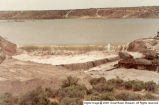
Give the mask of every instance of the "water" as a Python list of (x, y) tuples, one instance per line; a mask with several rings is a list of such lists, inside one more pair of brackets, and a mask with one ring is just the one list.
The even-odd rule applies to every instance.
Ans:
[(13, 21), (1, 20), (0, 23), (0, 35), (15, 43), (24, 44), (29, 44), (33, 43), (38, 44), (43, 43), (48, 44), (52, 43), (53, 44), (65, 44), (78, 43), (76, 44), (83, 43), (95, 43), (116, 42), (129, 42), (137, 38), (146, 37), (153, 37), (159, 29), (159, 19), (55, 19), (53, 20), (31, 20), (19, 21), (17, 22)]

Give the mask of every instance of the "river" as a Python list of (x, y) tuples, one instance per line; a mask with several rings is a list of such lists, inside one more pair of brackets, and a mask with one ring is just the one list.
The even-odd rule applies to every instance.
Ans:
[(0, 35), (13, 42), (19, 44), (43, 44), (41, 43), (48, 44), (68, 44), (77, 43), (75, 44), (84, 43), (96, 43), (117, 42), (129, 42), (135, 39), (143, 37), (153, 37), (159, 30), (159, 19), (54, 19), (52, 20), (26, 20), (22, 21), (6, 20), (0, 20)]

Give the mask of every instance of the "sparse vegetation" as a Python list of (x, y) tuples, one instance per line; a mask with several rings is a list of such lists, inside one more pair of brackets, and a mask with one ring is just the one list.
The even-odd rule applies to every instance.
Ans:
[[(157, 89), (157, 84), (152, 81), (146, 82), (145, 83), (142, 81), (137, 80), (129, 81), (124, 81), (121, 79), (117, 78), (106, 81), (106, 79), (102, 77), (100, 78), (94, 78), (90, 80), (90, 85), (91, 83), (92, 87), (93, 88), (87, 89), (85, 85), (82, 85), (78, 83), (78, 79), (74, 77), (69, 76), (66, 80), (63, 81), (61, 88), (57, 89), (57, 90), (49, 88), (43, 89), (41, 87), (37, 88), (36, 89), (26, 93), (19, 98), (15, 98), (10, 94), (7, 93), (0, 97), (0, 105), (48, 105), (82, 105), (82, 101), (85, 100), (94, 100), (98, 101), (103, 100), (107, 101), (107, 100), (111, 101), (116, 100), (125, 100), (123, 101), (130, 100), (158, 100), (159, 98), (155, 96), (150, 93), (148, 93), (144, 95), (134, 93), (134, 91), (140, 91), (143, 89), (147, 90), (148, 91), (153, 91)], [(129, 89), (129, 92), (126, 91), (122, 92), (123, 91), (120, 92), (121, 89)], [(120, 86), (120, 88), (116, 87), (119, 86)]]
[(90, 83), (91, 85), (104, 84), (106, 83), (106, 79), (103, 77), (99, 77), (101, 78), (94, 78), (90, 80)]
[(145, 83), (145, 90), (150, 91), (155, 91), (157, 88), (157, 84), (156, 83), (152, 81), (149, 81)]
[(46, 96), (48, 97), (55, 98), (57, 96), (58, 92), (56, 89), (46, 88), (45, 91)]
[(42, 88), (40, 87), (38, 87), (38, 88), (32, 91), (31, 91), (24, 95), (20, 98), (19, 105), (51, 105), (51, 104), (50, 100), (46, 97)]
[(124, 84), (125, 89), (130, 89), (128, 90), (132, 89), (133, 85), (133, 81), (125, 81)]
[(76, 86), (78, 83), (78, 78), (77, 78), (70, 76), (68, 77), (67, 78), (67, 79), (63, 81), (62, 86), (63, 88), (71, 86)]
[(143, 81), (135, 80), (133, 81), (132, 82), (132, 87), (134, 91), (142, 91), (140, 90), (144, 89), (144, 82)]
[(131, 94), (130, 93), (126, 93), (125, 91), (125, 93), (123, 92), (121, 93), (120, 93), (115, 96), (117, 100), (121, 100), (126, 101), (126, 100), (130, 101), (131, 99)]
[(146, 100), (156, 100), (158, 98), (156, 97), (150, 93), (148, 93), (143, 96), (145, 99)]
[(18, 98), (14, 97), (9, 93), (6, 93), (0, 97), (0, 105), (12, 105), (18, 102)]
[(117, 78), (111, 79), (107, 81), (107, 84), (113, 85), (118, 88), (123, 86), (124, 81), (118, 77)]

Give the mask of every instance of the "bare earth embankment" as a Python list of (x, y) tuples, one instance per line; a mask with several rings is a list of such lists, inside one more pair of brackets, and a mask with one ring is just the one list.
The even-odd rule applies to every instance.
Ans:
[(62, 81), (67, 77), (71, 75), (72, 76), (78, 77), (82, 83), (87, 85), (88, 84), (86, 80), (90, 77), (89, 76), (85, 76), (87, 75), (80, 71), (74, 71), (68, 70), (64, 68), (60, 67), (56, 67), (52, 65), (36, 63), (32, 62), (26, 62), (13, 59), (11, 59), (3, 62), (0, 67), (0, 94), (7, 92), (9, 92), (13, 94), (13, 95), (17, 95), (21, 93), (25, 93), (39, 86), (56, 88), (60, 87)]
[(35, 11), (0, 11), (0, 19), (4, 20), (5, 19), (60, 19), (77, 18), (112, 18), (158, 18), (159, 16), (159, 7), (157, 6), (153, 6), (151, 7), (136, 7), (118, 8), (98, 8), (84, 9), (66, 10), (53, 10)]

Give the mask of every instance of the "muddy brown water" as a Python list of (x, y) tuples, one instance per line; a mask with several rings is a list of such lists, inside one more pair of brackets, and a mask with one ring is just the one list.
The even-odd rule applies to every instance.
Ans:
[(159, 19), (55, 19), (53, 20), (22, 20), (18, 21), (10, 20), (0, 20), (0, 35), (1, 35), (13, 42), (23, 44), (39, 43), (56, 44), (62, 44), (83, 43), (93, 43), (114, 42), (129, 42), (135, 39), (143, 37), (153, 37), (159, 29)]

